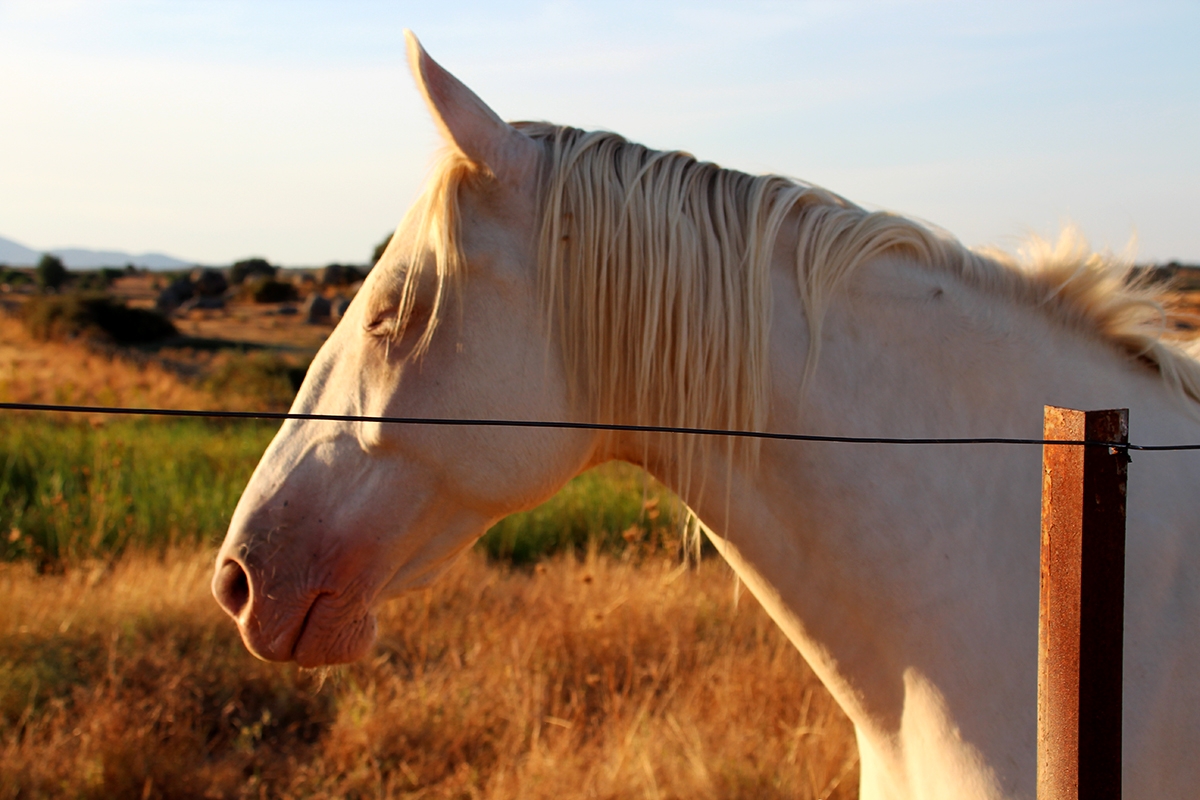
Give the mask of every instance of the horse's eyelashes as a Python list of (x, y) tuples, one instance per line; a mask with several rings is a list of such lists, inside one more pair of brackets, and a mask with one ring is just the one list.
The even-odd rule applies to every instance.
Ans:
[(373, 337), (392, 339), (401, 329), (401, 321), (397, 308), (393, 307), (373, 315), (370, 322), (365, 325), (365, 332)]
[(396, 314), (396, 309), (392, 308), (375, 314), (369, 317), (369, 322), (364, 326), (366, 331), (374, 335), (379, 335), (387, 332), (390, 327), (394, 325), (397, 319)]

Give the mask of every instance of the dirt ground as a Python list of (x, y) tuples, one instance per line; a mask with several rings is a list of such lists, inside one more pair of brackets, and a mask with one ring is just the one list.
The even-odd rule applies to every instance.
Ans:
[(153, 357), (136, 360), (128, 355), (121, 357), (69, 342), (38, 342), (33, 340), (20, 322), (8, 316), (0, 315), (0, 401), (38, 403), (210, 409), (216, 407), (212, 395)]
[[(173, 313), (171, 318), (182, 334), (191, 337), (226, 341), (315, 353), (334, 328), (333, 321), (309, 323), (302, 312), (300, 302), (284, 303), (260, 303), (233, 301), (220, 310), (194, 310)], [(108, 291), (132, 307), (153, 308), (158, 295), (167, 282), (163, 275), (152, 273), (139, 274), (117, 278)]]

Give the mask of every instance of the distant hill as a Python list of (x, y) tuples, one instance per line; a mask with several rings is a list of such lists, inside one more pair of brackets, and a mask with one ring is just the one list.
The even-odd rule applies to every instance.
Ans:
[(122, 267), (129, 263), (137, 267), (158, 270), (180, 269), (192, 266), (195, 262), (184, 261), (173, 257), (157, 253), (132, 254), (120, 251), (98, 251), (79, 248), (53, 248), (46, 251), (38, 251), (11, 240), (0, 237), (0, 263), (16, 266), (32, 266), (37, 264), (43, 252), (49, 252), (59, 257), (68, 269), (92, 269), (102, 267)]
[(39, 253), (16, 242), (0, 237), (0, 262), (15, 266), (27, 266), (36, 264), (40, 257)]

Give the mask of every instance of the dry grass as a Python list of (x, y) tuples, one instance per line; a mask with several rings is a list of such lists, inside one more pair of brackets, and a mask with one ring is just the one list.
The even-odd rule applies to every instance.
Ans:
[[(280, 315), (276, 304), (231, 303), (226, 309), (213, 311), (194, 310), (184, 315), (176, 315), (173, 320), (181, 332), (194, 337), (221, 339), (271, 347), (287, 347), (314, 353), (331, 333), (334, 325), (326, 322), (311, 324), (306, 322), (304, 314)], [(291, 303), (298, 307), (300, 303)]]
[(174, 408), (213, 408), (217, 399), (156, 364), (136, 364), (128, 360), (99, 353), (73, 342), (35, 342), (20, 322), (0, 313), (0, 401), (19, 402), (143, 406)]
[(851, 727), (768, 617), (745, 594), (735, 606), (731, 574), (717, 561), (686, 571), (662, 561), (635, 567), (602, 557), (551, 560), (529, 571), (502, 570), (472, 553), (433, 589), (389, 604), (381, 618), (382, 637), (374, 659), (320, 675), (252, 660), (208, 595), (209, 557), (175, 551), (164, 559), (130, 555), (111, 568), (77, 567), (60, 576), (37, 576), (27, 564), (0, 566), (0, 594), (7, 599), (0, 635), (0, 798), (51, 797), (772, 798), (851, 797), (856, 783), (856, 760)]
[[(311, 356), (304, 350), (242, 352), (235, 348), (215, 351), (185, 347), (161, 348), (153, 355), (133, 348), (103, 347), (93, 342), (36, 340), (19, 321), (0, 312), (0, 401), (138, 407), (283, 411), (290, 407), (295, 391), (288, 374), (290, 368), (303, 368)], [(96, 417), (93, 422), (101, 425), (104, 418)], [(180, 325), (185, 328), (192, 324), (184, 320)]]

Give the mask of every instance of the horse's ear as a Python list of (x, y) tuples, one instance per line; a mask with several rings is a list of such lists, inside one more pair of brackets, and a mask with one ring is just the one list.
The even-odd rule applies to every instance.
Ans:
[(534, 141), (505, 122), (468, 88), (431, 58), (411, 31), (405, 30), (409, 67), (443, 137), (474, 162), (487, 166), (499, 178), (519, 179), (531, 174), (531, 168), (536, 165), (538, 148)]

